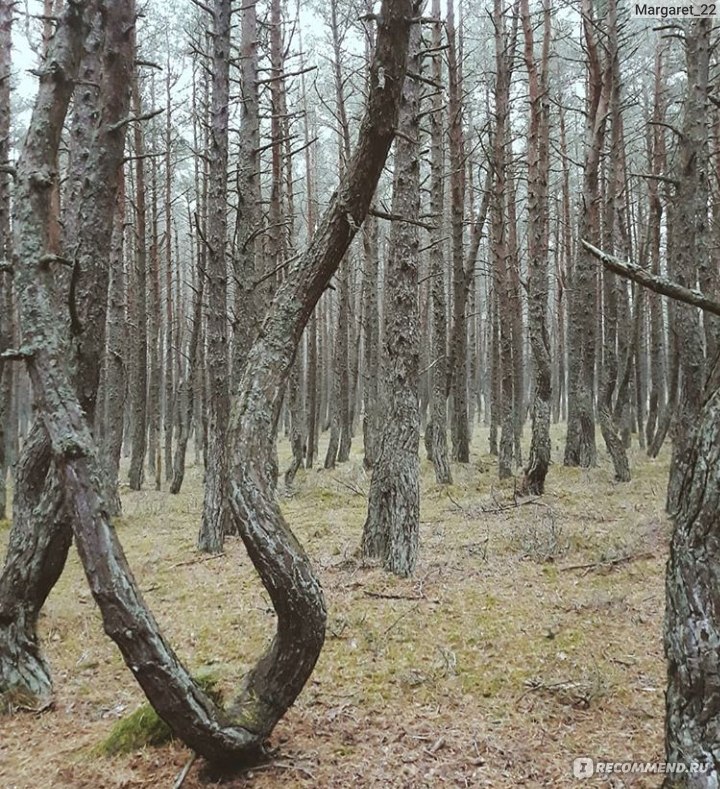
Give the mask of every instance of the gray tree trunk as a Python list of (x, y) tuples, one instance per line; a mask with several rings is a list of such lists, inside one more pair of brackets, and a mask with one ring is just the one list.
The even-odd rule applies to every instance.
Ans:
[[(433, 462), (436, 480), (440, 484), (452, 484), (452, 475), (448, 457), (447, 434), (447, 381), (448, 369), (447, 304), (445, 284), (446, 265), (443, 244), (445, 202), (444, 198), (443, 99), (439, 90), (433, 94), (432, 112), (429, 116), (430, 132), (431, 161), (430, 211), (434, 228), (430, 234), (429, 270), (432, 311), (432, 347), (434, 355), (432, 362), (431, 418), (426, 428), (426, 440), (429, 456)], [(432, 79), (439, 85), (442, 81), (441, 52), (442, 44), (442, 31), (440, 17), (440, 0), (433, 0), (432, 15), (437, 21), (433, 24), (431, 46), (437, 52), (433, 58)]]
[[(669, 235), (668, 259), (671, 263), (670, 274), (679, 284), (692, 288), (701, 274), (710, 264), (708, 245), (708, 186), (709, 148), (707, 116), (709, 110), (710, 20), (702, 20), (685, 27), (687, 86), (681, 137), (678, 143), (674, 172), (677, 185), (668, 213)], [(681, 393), (672, 423), (673, 447), (666, 506), (668, 513), (673, 514), (679, 506), (681, 485), (685, 475), (692, 431), (698, 419), (704, 398), (705, 374), (704, 339), (698, 311), (679, 303), (671, 313), (673, 334), (677, 335)]]
[[(133, 11), (119, 0), (106, 0), (87, 9), (70, 7), (66, 10), (56, 46), (65, 59), (60, 65), (64, 78), (41, 77), (39, 98), (18, 168), (17, 189), (25, 204), (13, 206), (15, 245), (23, 253), (14, 258), (17, 290), (37, 288), (31, 295), (38, 305), (25, 303), (25, 309), (50, 322), (54, 352), (61, 358), (54, 363), (66, 369), (67, 340), (61, 333), (65, 323), (55, 312), (51, 295), (54, 285), (53, 274), (42, 261), (51, 209), (46, 193), (33, 175), (53, 160), (65, 110), (47, 144), (56, 146), (46, 157), (43, 119), (56, 94), (60, 102), (69, 101), (87, 27), (94, 27), (84, 59), (83, 76), (88, 83), (76, 98), (75, 115), (91, 128), (82, 128), (83, 156), (75, 159), (73, 182), (79, 187), (72, 231), (73, 250), (78, 249), (71, 316), (75, 383), (69, 395), (93, 424), (100, 360), (104, 351), (110, 248), (119, 174), (124, 152), (125, 124), (115, 125), (127, 116), (133, 48), (127, 32), (134, 20)], [(58, 461), (54, 459), (46, 423), (37, 420), (25, 442), (17, 470), (13, 521), (5, 564), (0, 579), (0, 694), (42, 704), (52, 692), (50, 673), (40, 653), (36, 632), (38, 613), (63, 569), (72, 534)], [(107, 21), (107, 33), (102, 26), (101, 17)], [(39, 364), (49, 364), (43, 356)]]
[(521, 11), (525, 43), (524, 54), (529, 77), (530, 103), (530, 122), (528, 158), (528, 329), (535, 369), (535, 390), (532, 414), (533, 423), (530, 451), (522, 485), (523, 492), (538, 496), (543, 493), (551, 456), (550, 421), (552, 386), (550, 344), (547, 322), (549, 287), (548, 273), (549, 241), (548, 190), (549, 166), (549, 115), (548, 74), (551, 31), (550, 1), (543, 2), (543, 35), (542, 52), (539, 67), (534, 56), (533, 27), (531, 23), (528, 0), (521, 0)]
[[(9, 164), (10, 144), (10, 107), (12, 60), (12, 33), (13, 3), (3, 0), (0, 4), (0, 166)], [(11, 416), (11, 405), (13, 373), (12, 365), (0, 358), (0, 521), (6, 517), (7, 501), (8, 447), (9, 449), (8, 428)], [(0, 269), (0, 354), (12, 346), (13, 320), (12, 280), (10, 272)], [(12, 253), (10, 226), (10, 173), (0, 171), (0, 262), (10, 261)]]
[[(418, 231), (416, 225), (396, 220), (391, 227), (386, 292), (386, 319), (384, 389), (386, 411), (377, 459), (372, 471), (367, 516), (363, 530), (362, 547), (364, 556), (382, 559), (386, 569), (400, 576), (411, 576), (417, 561), (419, 525), (419, 442), (420, 424), (418, 394), (419, 384), (419, 366)], [(418, 151), (419, 120), (418, 115), (420, 89), (417, 79), (407, 78), (405, 82), (395, 152), (392, 211), (395, 216), (416, 217), (420, 212), (420, 169)], [(408, 70), (418, 75), (421, 69), (419, 52), (420, 36), (419, 25), (414, 25), (411, 31)]]
[[(568, 300), (568, 418), (564, 462), (566, 466), (592, 467), (596, 464), (595, 417), (594, 403), (597, 321), (597, 272), (588, 252), (581, 247), (576, 254)], [(582, 0), (583, 24), (585, 43), (588, 50), (588, 110), (586, 118), (586, 148), (579, 230), (579, 238), (598, 241), (600, 229), (598, 204), (599, 200), (599, 171), (609, 103), (610, 80), (608, 64), (601, 59), (598, 41), (598, 21), (594, 19), (594, 0)]]
[(227, 308), (227, 265), (225, 252), (227, 240), (227, 188), (229, 73), (231, 17), (231, 0), (215, 0), (213, 7), (212, 98), (208, 155), (209, 163), (208, 177), (209, 181), (207, 236), (207, 310), (206, 314), (207, 344), (206, 367), (207, 371), (208, 443), (203, 512), (198, 539), (198, 550), (210, 553), (222, 552), (224, 537), (229, 524), (227, 439), (226, 434), (230, 411), (229, 388), (229, 354)]

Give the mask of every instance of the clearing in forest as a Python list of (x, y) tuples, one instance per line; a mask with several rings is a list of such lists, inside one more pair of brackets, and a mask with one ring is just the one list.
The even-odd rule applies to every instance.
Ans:
[[(454, 486), (436, 486), (431, 463), (422, 461), (421, 556), (414, 579), (402, 581), (360, 561), (357, 550), (366, 512), (369, 481), (359, 453), (333, 471), (300, 471), (291, 495), (282, 497), (285, 515), (318, 568), (330, 614), (326, 645), (310, 683), (271, 737), (278, 759), (223, 786), (286, 787), (578, 786), (570, 767), (575, 756), (642, 761), (661, 760), (665, 677), (662, 647), (663, 581), (669, 526), (663, 512), (668, 452), (651, 461), (636, 447), (630, 453), (634, 480), (619, 485), (604, 454), (599, 467), (588, 471), (561, 466), (560, 432), (555, 434), (547, 494), (540, 499), (516, 499), (512, 481), (498, 484), (495, 458), (486, 455), (486, 430), (475, 434), (470, 465), (453, 465)], [(102, 626), (76, 556), (72, 552), (66, 571), (50, 597), (41, 620), (41, 636), (57, 683), (54, 709), (3, 719), (0, 743), (0, 787), (21, 789), (58, 788), (170, 787), (191, 754), (179, 743), (101, 759), (91, 752), (118, 719), (134, 711), (144, 698)], [(138, 582), (172, 645), (192, 671), (211, 666), (228, 696), (274, 630), (274, 613), (238, 539), (229, 539), (223, 556), (210, 558), (195, 552), (202, 503), (201, 474), (194, 466), (179, 497), (156, 491), (123, 492), (124, 516), (116, 524)], [(655, 786), (658, 776), (621, 776), (626, 786)], [(184, 789), (205, 786), (198, 761), (183, 783)], [(4, 550), (8, 529), (0, 529), (0, 549)], [(282, 441), (281, 467), (290, 455)]]

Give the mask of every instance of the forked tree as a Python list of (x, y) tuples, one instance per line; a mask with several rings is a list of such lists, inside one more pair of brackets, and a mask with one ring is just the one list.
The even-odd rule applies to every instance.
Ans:
[[(11, 357), (24, 361), (31, 379), (39, 417), (48, 437), (63, 499), (83, 566), (105, 628), (158, 713), (191, 748), (212, 761), (240, 763), (257, 758), (270, 731), (299, 694), (313, 669), (324, 640), (326, 615), (322, 593), (306, 554), (286, 524), (274, 495), (275, 470), (274, 449), (284, 390), (303, 330), (318, 300), (365, 217), (395, 133), (400, 97), (405, 78), (408, 36), (418, 9), (408, 0), (385, 0), (376, 19), (378, 30), (366, 108), (355, 150), (342, 180), (304, 253), (293, 264), (274, 298), (261, 333), (252, 346), (232, 409), (229, 442), (231, 457), (230, 495), (232, 517), (274, 606), (278, 619), (275, 637), (246, 679), (236, 699), (223, 711), (201, 690), (166, 642), (133, 577), (102, 499), (101, 468), (89, 426), (71, 379), (51, 295), (53, 284), (46, 252), (50, 187), (58, 177), (53, 167), (87, 32), (87, 2), (67, 2), (55, 31), (29, 127), (16, 167), (13, 275), (17, 291), (21, 344)], [(129, 12), (131, 3), (106, 0), (115, 11)], [(116, 28), (131, 36), (132, 21)], [(127, 67), (132, 54), (118, 59)]]

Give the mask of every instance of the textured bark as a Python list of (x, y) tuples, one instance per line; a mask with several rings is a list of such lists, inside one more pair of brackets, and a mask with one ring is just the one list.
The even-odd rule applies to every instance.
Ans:
[[(597, 293), (596, 272), (588, 252), (583, 248), (577, 250), (570, 288), (568, 307), (568, 418), (564, 462), (566, 466), (590, 467), (596, 464), (595, 422), (593, 397), (595, 384)], [(608, 110), (610, 83), (608, 63), (601, 60), (601, 49), (598, 44), (598, 22), (594, 19), (593, 0), (582, 0), (583, 28), (588, 60), (588, 109), (586, 119), (586, 149), (583, 175), (582, 204), (579, 225), (579, 236), (597, 244), (600, 230), (599, 217), (599, 170)]]
[(407, 2), (385, 0), (372, 70), (373, 86), (356, 151), (342, 184), (304, 255), (300, 257), (277, 294), (262, 333), (252, 348), (232, 418), (233, 479), (232, 496), (233, 514), (251, 558), (273, 602), (278, 616), (278, 631), (269, 648), (247, 678), (245, 688), (227, 712), (219, 711), (196, 685), (162, 637), (155, 621), (145, 606), (99, 496), (100, 470), (86, 420), (70, 382), (49, 294), (51, 284), (42, 263), (46, 247), (45, 231), (49, 206), (46, 174), (58, 146), (82, 39), (77, 3), (68, 6), (51, 45), (56, 68), (45, 73), (17, 170), (18, 198), (14, 225), (17, 267), (16, 279), (23, 345), (39, 411), (59, 466), (78, 549), (107, 633), (113, 638), (156, 710), (192, 749), (212, 760), (238, 763), (257, 758), (266, 737), (302, 689), (313, 668), (324, 639), (325, 610), (320, 589), (305, 554), (284, 522), (272, 493), (274, 446), (284, 387), (306, 322), (366, 213), (394, 134), (401, 88), (404, 81), (410, 18), (416, 10)]
[(227, 267), (225, 250), (227, 241), (227, 186), (229, 73), (231, 14), (231, 0), (215, 0), (213, 7), (212, 98), (208, 160), (209, 193), (208, 197), (206, 314), (207, 344), (206, 367), (207, 371), (208, 443), (203, 512), (198, 539), (199, 550), (215, 554), (222, 551), (224, 537), (229, 525), (227, 440), (226, 435), (230, 408), (229, 385), (229, 355), (227, 309)]
[[(324, 464), (325, 468), (334, 468), (336, 462), (348, 461), (351, 444), (352, 427), (350, 417), (350, 379), (349, 358), (351, 350), (350, 331), (350, 275), (352, 263), (348, 256), (338, 274), (338, 289), (336, 319), (334, 334), (332, 372), (332, 391), (330, 403), (330, 438)], [(350, 136), (341, 63), (344, 32), (339, 29), (337, 0), (330, 0), (330, 30), (333, 48), (333, 58), (332, 62), (336, 112), (340, 138), (338, 144), (339, 170), (341, 177), (345, 170), (350, 152)]]
[[(431, 154), (430, 212), (433, 218), (433, 229), (430, 234), (429, 270), (432, 308), (432, 347), (434, 355), (432, 373), (431, 419), (426, 428), (426, 442), (428, 446), (428, 456), (433, 462), (436, 480), (440, 484), (452, 484), (452, 475), (448, 459), (447, 436), (447, 388), (446, 384), (448, 372), (447, 353), (447, 311), (445, 283), (446, 266), (443, 245), (443, 231), (442, 220), (445, 212), (444, 189), (444, 176), (442, 94), (437, 90), (433, 95), (432, 112), (429, 117)], [(442, 83), (442, 73), (440, 52), (442, 45), (442, 33), (440, 17), (440, 0), (433, 0), (432, 16), (437, 21), (433, 24), (431, 46), (436, 53), (433, 59), (432, 78), (438, 85)]]
[[(148, 386), (147, 415), (148, 419), (147, 448), (148, 472), (152, 479), (156, 490), (160, 490), (162, 483), (162, 459), (160, 439), (161, 428), (162, 366), (162, 351), (160, 337), (162, 309), (160, 294), (160, 252), (158, 198), (158, 158), (153, 156), (150, 160), (150, 173), (149, 196), (150, 205), (148, 293)], [(155, 76), (153, 71), (150, 75), (150, 105), (155, 107)], [(155, 131), (150, 129), (150, 148), (154, 149), (157, 145)]]
[(715, 391), (704, 407), (692, 436), (684, 465), (684, 476), (679, 487), (678, 506), (666, 577), (665, 653), (668, 663), (668, 683), (666, 697), (665, 739), (667, 760), (688, 765), (694, 762), (708, 765), (707, 773), (667, 776), (664, 786), (675, 789), (682, 787), (704, 788), (717, 787), (720, 780), (720, 602), (718, 595), (720, 584), (720, 538), (717, 515), (720, 502), (720, 391)]
[(535, 368), (535, 389), (532, 418), (533, 422), (530, 452), (521, 487), (524, 493), (539, 495), (543, 493), (551, 455), (550, 420), (552, 382), (549, 334), (547, 330), (549, 246), (548, 187), (549, 169), (549, 106), (548, 83), (549, 52), (551, 32), (550, 1), (546, 0), (543, 9), (543, 40), (540, 64), (535, 61), (533, 34), (528, 0), (521, 0), (521, 12), (525, 44), (524, 55), (529, 77), (530, 121), (528, 156), (528, 327)]
[(513, 18), (512, 29), (507, 31), (506, 20), (499, 0), (495, 0), (493, 8), (493, 23), (495, 31), (495, 57), (496, 69), (495, 98), (495, 126), (493, 132), (492, 161), (493, 180), (492, 189), (492, 211), (491, 254), (493, 262), (495, 288), (497, 292), (499, 315), (500, 403), (500, 440), (498, 458), (498, 470), (500, 479), (511, 477), (515, 442), (515, 411), (514, 320), (512, 316), (519, 306), (513, 297), (511, 266), (515, 264), (510, 239), (512, 215), (508, 216), (508, 199), (512, 199), (512, 185), (510, 176), (507, 147), (509, 138), (509, 111), (510, 89), (517, 29), (517, 16)]
[(294, 481), (297, 472), (303, 465), (306, 449), (307, 426), (305, 420), (305, 409), (301, 380), (303, 367), (302, 362), (302, 356), (299, 351), (293, 365), (288, 384), (288, 394), (290, 417), (290, 442), (292, 453), (292, 460), (285, 474), (284, 480), (287, 487), (291, 487)]
[[(197, 362), (200, 341), (202, 321), (202, 309), (204, 293), (205, 278), (199, 269), (197, 278), (198, 284), (193, 308), (192, 325), (187, 356), (187, 363), (185, 379), (180, 386), (180, 394), (184, 396), (185, 403), (182, 411), (180, 431), (176, 445), (173, 463), (173, 477), (170, 487), (170, 493), (175, 494), (180, 492), (184, 480), (187, 446), (190, 436), (195, 412), (196, 372), (199, 366)], [(197, 265), (200, 270), (200, 258)]]
[(363, 394), (364, 410), (363, 429), (364, 465), (366, 469), (372, 468), (377, 459), (382, 420), (381, 381), (380, 317), (378, 294), (379, 276), (378, 221), (370, 215), (363, 224), (363, 238), (364, 260), (363, 270), (364, 326), (364, 363)]
[(173, 273), (172, 240), (173, 236), (172, 205), (173, 170), (172, 163), (173, 144), (172, 131), (172, 71), (169, 51), (166, 62), (165, 95), (165, 126), (164, 143), (166, 148), (164, 182), (164, 271), (165, 293), (164, 350), (163, 379), (164, 383), (163, 406), (163, 424), (165, 480), (171, 482), (173, 475), (173, 433), (176, 420), (175, 373), (175, 356), (176, 342), (173, 291)]
[[(692, 288), (710, 264), (708, 245), (708, 208), (709, 140), (707, 118), (709, 110), (709, 79), (711, 20), (705, 19), (687, 24), (685, 32), (687, 83), (681, 138), (678, 143), (674, 172), (677, 185), (669, 208), (668, 221), (672, 226), (669, 232), (668, 259), (671, 265), (669, 273), (681, 285)], [(698, 419), (704, 398), (705, 376), (704, 339), (698, 312), (681, 304), (673, 310), (671, 327), (678, 339), (681, 391), (672, 426), (673, 447), (666, 506), (670, 515), (678, 509), (681, 482), (684, 478), (692, 431)]]
[(233, 390), (237, 385), (242, 374), (251, 343), (258, 330), (261, 310), (258, 305), (263, 303), (262, 289), (259, 293), (254, 288), (257, 277), (257, 241), (260, 222), (260, 164), (259, 155), (260, 143), (258, 77), (258, 40), (256, 0), (250, 0), (242, 4), (240, 56), (242, 99), (236, 186), (238, 205), (235, 230), (235, 249), (232, 260), (235, 284), (232, 359), (232, 374)]
[(112, 232), (108, 294), (107, 322), (106, 326), (107, 348), (105, 363), (104, 432), (102, 443), (102, 458), (105, 470), (105, 500), (111, 516), (121, 515), (122, 508), (119, 492), (119, 467), (123, 441), (125, 404), (127, 391), (128, 343), (126, 324), (126, 280), (124, 259), (125, 211), (124, 176), (121, 168), (118, 175), (118, 195)]
[[(386, 319), (384, 389), (386, 413), (381, 436), (378, 457), (372, 471), (367, 516), (363, 530), (362, 547), (364, 556), (382, 559), (386, 569), (400, 576), (410, 576), (416, 566), (419, 529), (419, 440), (420, 424), (418, 394), (419, 370), (418, 230), (415, 224), (394, 221), (390, 234), (386, 294)], [(417, 79), (407, 78), (404, 87), (395, 152), (392, 211), (397, 216), (414, 217), (420, 214), (420, 169), (417, 143), (419, 132), (418, 112), (420, 89)], [(417, 75), (421, 70), (419, 53), (420, 27), (414, 24), (410, 34), (408, 69)]]
[[(307, 331), (306, 399), (307, 408), (306, 415), (307, 434), (306, 467), (312, 469), (318, 452), (319, 435), (320, 379), (318, 368), (318, 308), (313, 311)], [(315, 231), (317, 222), (317, 200), (315, 186), (315, 178), (310, 129), (306, 82), (304, 73), (301, 77), (303, 108), (304, 156), (306, 191), (306, 209), (307, 235), (309, 239)], [(301, 57), (301, 70), (305, 67)], [(299, 46), (302, 52), (302, 39)]]
[[(86, 27), (93, 28), (84, 56), (82, 74), (87, 82), (75, 96), (75, 129), (79, 137), (70, 146), (76, 154), (70, 171), (77, 202), (69, 216), (67, 230), (77, 252), (73, 279), (71, 314), (74, 399), (92, 424), (94, 420), (100, 362), (104, 350), (110, 249), (119, 175), (124, 150), (125, 124), (115, 125), (127, 115), (132, 47), (128, 32), (134, 19), (132, 8), (119, 0), (108, 0), (97, 5), (90, 4), (85, 23), (81, 21), (82, 10), (68, 9), (64, 18), (72, 32), (67, 43), (60, 35), (55, 51), (57, 71), (41, 78), (37, 112), (50, 112), (46, 102), (53, 86), (69, 100)], [(13, 522), (6, 559), (0, 584), (0, 691), (44, 701), (51, 691), (51, 679), (39, 653), (36, 632), (37, 617), (46, 598), (61, 573), (71, 540), (70, 522), (63, 503), (63, 489), (58, 462), (51, 456), (51, 443), (42, 425), (37, 421), (25, 443), (18, 467)], [(53, 276), (39, 254), (54, 242), (42, 217), (52, 215), (53, 155), (36, 164), (30, 155), (24, 163), (26, 183), (22, 182), (19, 163), (17, 190), (28, 205), (14, 205), (15, 265), (32, 263), (42, 292), (52, 294)], [(61, 333), (66, 322), (56, 315), (50, 295), (41, 308), (48, 311), (64, 367), (68, 340)], [(31, 127), (24, 148), (39, 148), (53, 133)], [(24, 327), (24, 343), (34, 349), (38, 342), (31, 328)], [(16, 288), (23, 279), (18, 274)]]
[(448, 373), (452, 400), (451, 423), (452, 459), (464, 463), (469, 462), (470, 431), (468, 420), (467, 385), (467, 327), (465, 310), (467, 298), (463, 243), (463, 236), (465, 205), (465, 180), (462, 92), (460, 74), (460, 64), (457, 53), (458, 45), (455, 24), (453, 0), (448, 0), (446, 26), (448, 41), (448, 142), (450, 173), (450, 206), (452, 249), (453, 291), (452, 325), (450, 343), (450, 363)]
[[(7, 0), (1, 0), (0, 5), (0, 166), (9, 161), (10, 145), (10, 85), (12, 69), (11, 53), (13, 4)], [(13, 374), (12, 365), (8, 364), (0, 357), (0, 519), (6, 518), (7, 498), (6, 488), (8, 465), (7, 451), (9, 442), (7, 434), (11, 413), (11, 399)], [(0, 271), (0, 354), (12, 345), (12, 282), (10, 272)], [(0, 172), (0, 261), (8, 261), (11, 256), (10, 209), (10, 175), (6, 172)]]
[[(609, 270), (605, 270), (603, 278), (603, 363), (600, 376), (598, 419), (607, 450), (613, 463), (616, 481), (626, 482), (630, 480), (629, 464), (626, 450), (616, 425), (619, 414), (627, 403), (627, 390), (631, 361), (627, 343), (623, 341), (623, 324), (627, 323), (626, 290), (625, 281), (620, 279)], [(621, 204), (624, 187), (622, 146), (623, 141), (618, 39), (617, 32), (617, 8), (614, 0), (609, 0), (607, 16), (608, 40), (607, 54), (611, 82), (610, 97), (611, 136), (610, 153), (610, 182), (607, 186), (604, 225), (611, 254), (620, 245), (626, 248), (627, 244), (622, 243), (626, 236), (623, 232)], [(618, 382), (618, 356), (625, 357), (624, 381)], [(616, 410), (613, 414), (613, 395), (617, 391)]]
[[(649, 312), (650, 322), (649, 331), (650, 353), (649, 375), (650, 381), (648, 410), (645, 434), (648, 453), (651, 451), (659, 424), (659, 414), (666, 400), (665, 385), (665, 360), (664, 323), (661, 301), (656, 294), (651, 293), (649, 297)], [(662, 175), (666, 169), (665, 132), (663, 125), (665, 115), (663, 93), (663, 53), (659, 44), (655, 56), (655, 83), (653, 105), (653, 122), (650, 146), (650, 174), (656, 176)], [(661, 239), (661, 226), (663, 214), (663, 204), (660, 196), (657, 178), (648, 178), (647, 183), (649, 203), (648, 232), (648, 255), (653, 274), (660, 275)]]
[[(133, 133), (135, 159), (135, 199), (134, 262), (131, 281), (133, 313), (130, 319), (135, 329), (133, 333), (133, 355), (130, 376), (129, 391), (131, 407), (131, 455), (128, 479), (131, 490), (140, 490), (144, 480), (144, 470), (147, 445), (147, 252), (145, 180), (145, 142), (141, 124), (135, 123)], [(140, 116), (142, 109), (137, 73), (132, 80), (132, 100), (134, 113)]]

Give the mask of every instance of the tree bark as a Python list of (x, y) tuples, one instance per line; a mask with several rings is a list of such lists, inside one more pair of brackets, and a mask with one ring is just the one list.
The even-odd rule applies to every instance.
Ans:
[(229, 354), (227, 308), (227, 267), (225, 250), (227, 241), (227, 187), (229, 76), (231, 16), (231, 0), (215, 0), (213, 7), (212, 103), (211, 110), (208, 177), (209, 181), (207, 237), (207, 311), (206, 315), (207, 337), (206, 365), (207, 369), (208, 443), (203, 512), (198, 539), (198, 550), (210, 553), (222, 552), (224, 537), (229, 525), (227, 440), (226, 435), (230, 409), (229, 386)]
[[(133, 132), (135, 160), (135, 196), (134, 263), (131, 281), (133, 311), (131, 321), (135, 329), (133, 333), (133, 355), (130, 376), (131, 430), (131, 443), (132, 447), (128, 479), (131, 490), (140, 490), (144, 480), (145, 457), (147, 448), (147, 360), (148, 356), (147, 341), (147, 251), (145, 173), (145, 152), (144, 135), (140, 123), (135, 123)], [(134, 113), (138, 116), (143, 114), (137, 72), (132, 79), (132, 101)]]
[[(12, 29), (13, 3), (8, 0), (1, 0), (0, 5), (0, 166), (9, 162), (11, 121), (10, 110), (12, 59)], [(10, 422), (13, 372), (11, 364), (6, 364), (0, 355), (0, 521), (6, 517), (7, 501), (8, 448), (9, 444), (7, 428)], [(0, 271), (0, 354), (12, 346), (13, 320), (12, 278), (9, 271)], [(11, 257), (10, 198), (10, 173), (0, 171), (0, 261), (9, 261)]]
[(533, 406), (533, 422), (530, 452), (521, 487), (524, 492), (531, 495), (542, 495), (551, 455), (550, 424), (552, 389), (550, 342), (547, 328), (549, 244), (548, 187), (549, 169), (549, 114), (548, 75), (551, 28), (551, 6), (549, 0), (543, 3), (543, 40), (539, 68), (534, 55), (533, 27), (531, 23), (528, 0), (521, 0), (521, 15), (525, 42), (524, 55), (529, 77), (530, 123), (528, 160), (528, 327), (535, 368), (535, 390)]
[[(595, 384), (597, 292), (596, 273), (588, 252), (583, 249), (577, 252), (572, 275), (568, 307), (568, 418), (564, 462), (566, 466), (590, 467), (596, 465), (594, 390)], [(599, 170), (604, 139), (609, 99), (610, 79), (608, 64), (602, 62), (592, 0), (582, 0), (583, 29), (588, 58), (588, 91), (586, 125), (586, 146), (579, 237), (590, 239), (597, 243), (600, 230), (598, 203), (599, 199)]]
[[(89, 83), (76, 97), (76, 114), (92, 124), (83, 147), (82, 167), (74, 174), (75, 183), (80, 184), (72, 237), (77, 249), (71, 310), (72, 317), (75, 381), (71, 396), (93, 424), (100, 359), (104, 350), (108, 284), (108, 261), (126, 125), (115, 125), (127, 116), (132, 47), (127, 30), (134, 20), (133, 11), (119, 0), (106, 0), (98, 5), (67, 9), (63, 17), (65, 21), (50, 62), (56, 63), (58, 69), (41, 78), (36, 111), (42, 118), (56, 109), (50, 97), (55, 90), (62, 101), (69, 101), (87, 27), (94, 27), (93, 47), (85, 53), (84, 75)], [(42, 704), (51, 693), (52, 682), (37, 643), (36, 626), (40, 609), (62, 571), (72, 535), (58, 462), (46, 431), (47, 425), (37, 420), (25, 444), (17, 469), (13, 524), (5, 563), (0, 581), (0, 694), (18, 695)], [(39, 309), (51, 321), (54, 340), (64, 369), (67, 343), (59, 327), (66, 325), (54, 312), (52, 273), (42, 261), (42, 254), (48, 242), (46, 217), (52, 212), (50, 181), (58, 176), (52, 168), (55, 155), (42, 156), (41, 149), (53, 143), (53, 132), (59, 138), (64, 110), (57, 130), (51, 129), (45, 139), (42, 125), (30, 127), (23, 150), (30, 151), (18, 165), (17, 192), (26, 204), (13, 206), (16, 253), (13, 257), (18, 293), (25, 275), (27, 288), (38, 289)], [(38, 346), (31, 324), (24, 328), (24, 343), (33, 349)], [(33, 271), (30, 275), (22, 268), (32, 260)], [(26, 167), (23, 183), (20, 164)]]
[[(678, 146), (674, 171), (677, 185), (669, 208), (668, 221), (670, 225), (668, 259), (671, 264), (670, 274), (682, 285), (693, 288), (702, 272), (709, 266), (708, 234), (708, 188), (709, 146), (707, 116), (709, 109), (709, 80), (711, 20), (705, 19), (689, 24), (685, 30), (687, 85), (681, 137)], [(698, 419), (704, 398), (705, 376), (704, 340), (699, 314), (683, 305), (676, 305), (672, 315), (672, 330), (678, 338), (681, 395), (673, 418), (672, 431), (673, 446), (666, 505), (668, 513), (673, 514), (679, 506), (680, 487), (684, 477), (692, 430)]]
[[(443, 122), (442, 94), (438, 90), (433, 94), (432, 111), (429, 117), (431, 156), (430, 212), (433, 220), (433, 229), (430, 234), (429, 270), (432, 308), (432, 347), (434, 355), (432, 373), (431, 418), (426, 428), (426, 442), (429, 446), (428, 454), (433, 463), (437, 484), (452, 484), (452, 475), (448, 457), (447, 436), (447, 390), (448, 362), (447, 311), (445, 283), (446, 266), (443, 245), (443, 219), (445, 211), (444, 189)], [(440, 0), (433, 0), (432, 8), (433, 24), (431, 46), (436, 53), (433, 58), (432, 78), (437, 84), (441, 84), (442, 76), (441, 60), (442, 36)]]
[(18, 266), (16, 276), (23, 345), (39, 411), (61, 474), (78, 549), (107, 633), (112, 637), (158, 713), (191, 748), (212, 761), (242, 763), (257, 758), (270, 731), (298, 695), (312, 671), (324, 639), (325, 610), (322, 595), (305, 553), (286, 525), (274, 497), (274, 447), (284, 388), (305, 325), (365, 215), (395, 132), (400, 92), (404, 82), (410, 19), (418, 11), (406, 0), (384, 1), (375, 56), (371, 69), (373, 85), (356, 150), (343, 180), (306, 252), (293, 266), (275, 298), (261, 334), (251, 350), (230, 425), (233, 460), (232, 512), (249, 554), (271, 598), (278, 616), (278, 631), (269, 648), (248, 677), (242, 693), (226, 712), (221, 712), (196, 685), (165, 642), (136, 585), (98, 493), (99, 468), (91, 436), (69, 377), (48, 293), (50, 284), (42, 266), (48, 205), (46, 180), (41, 178), (57, 150), (82, 39), (77, 3), (68, 6), (53, 40), (52, 57), (58, 67), (41, 77), (41, 88), (17, 170), (18, 199), (14, 225)]
[[(368, 512), (363, 531), (362, 546), (364, 557), (381, 558), (386, 569), (400, 576), (411, 576), (417, 563), (420, 491), (419, 486), (419, 367), (418, 230), (416, 225), (396, 220), (391, 227), (386, 292), (385, 380), (383, 385), (387, 407), (377, 461), (373, 467), (368, 504)], [(420, 168), (418, 152), (419, 121), (418, 114), (420, 88), (416, 79), (405, 78), (395, 152), (392, 212), (397, 216), (414, 217), (420, 214)], [(419, 25), (414, 25), (410, 34), (408, 69), (417, 75), (421, 70)]]

